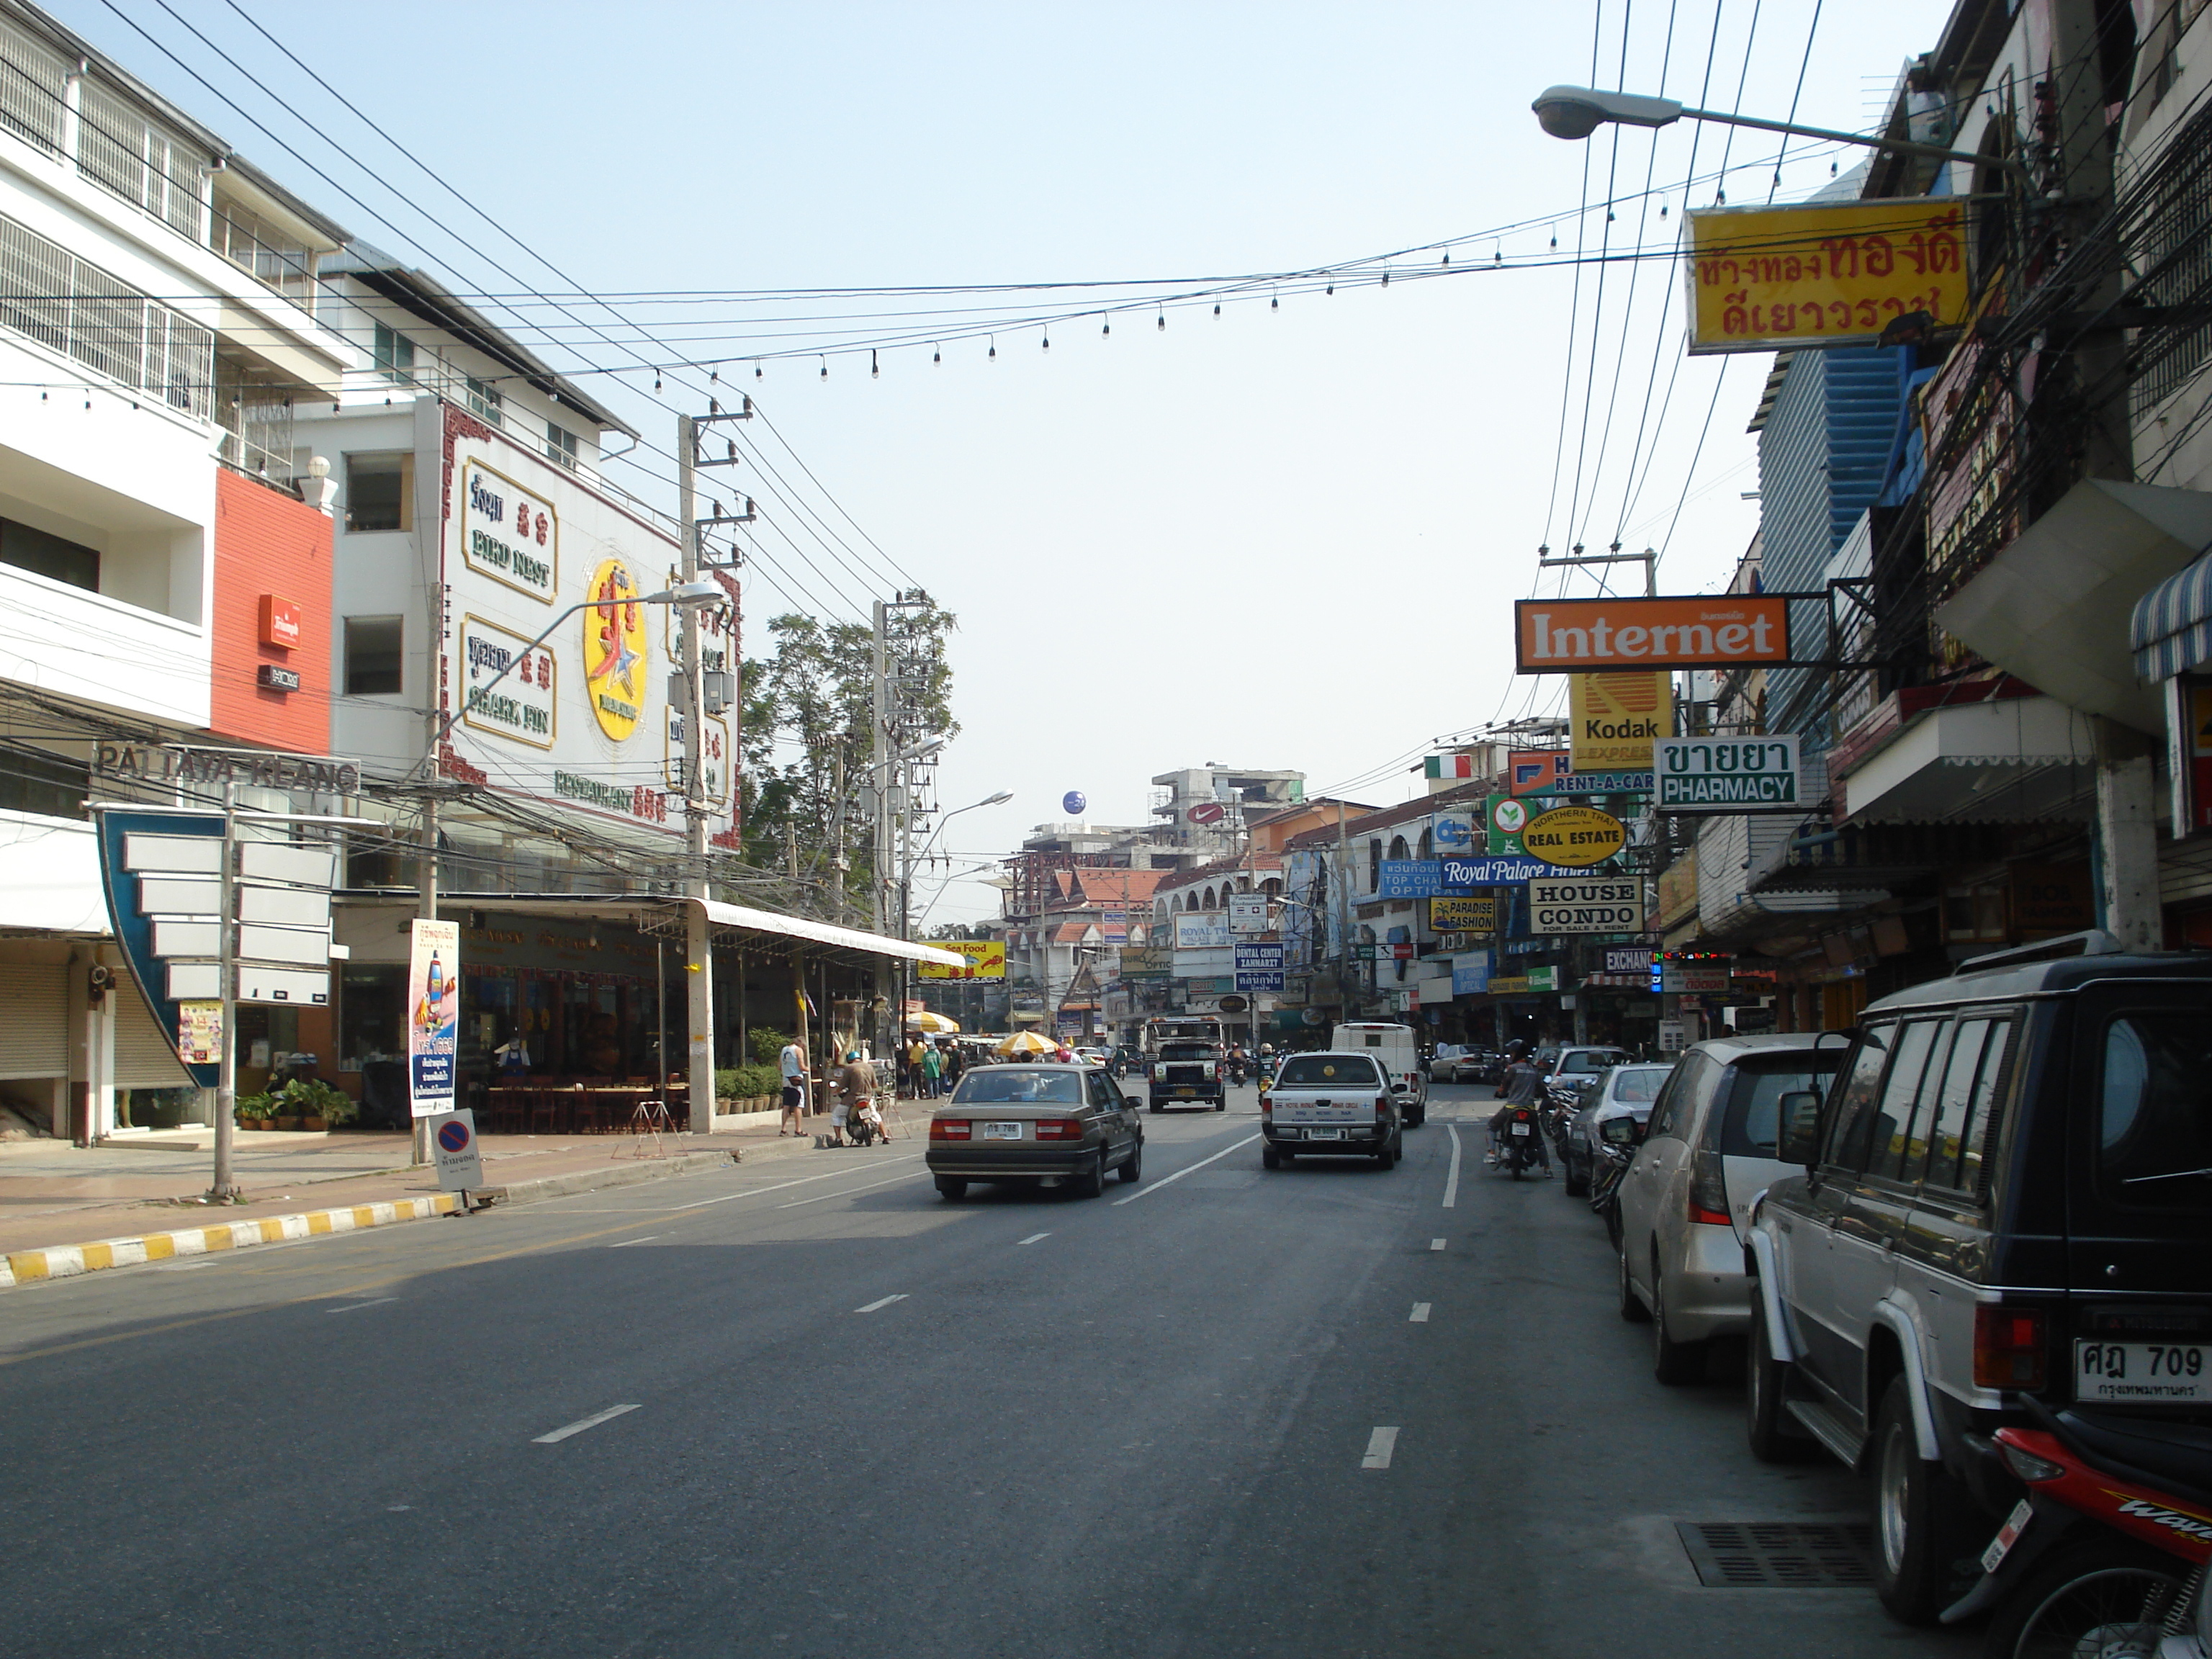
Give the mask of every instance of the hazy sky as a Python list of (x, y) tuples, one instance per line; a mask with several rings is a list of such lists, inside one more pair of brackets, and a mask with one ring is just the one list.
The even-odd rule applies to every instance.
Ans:
[[(749, 390), (836, 506), (768, 443), (784, 482), (742, 470), (774, 528), (748, 586), (748, 626), (801, 602), (854, 616), (902, 569), (957, 615), (956, 709), (965, 727), (943, 770), (947, 807), (1009, 789), (1013, 803), (962, 816), (943, 838), (964, 863), (1006, 851), (1080, 788), (1097, 822), (1141, 820), (1153, 773), (1206, 762), (1306, 770), (1312, 789), (1401, 800), (1431, 739), (1551, 704), (1551, 688), (1510, 673), (1510, 600), (1534, 592), (1538, 542), (1663, 545), (1662, 592), (1720, 582), (1757, 525), (1750, 417), (1771, 359), (1681, 358), (1678, 279), (1662, 261), (1567, 264), (1577, 246), (1669, 245), (1684, 204), (1710, 205), (1716, 184), (1682, 185), (1729, 157), (1731, 204), (1765, 199), (1778, 140), (1711, 125), (1565, 144), (1540, 132), (1528, 103), (1547, 83), (1591, 80), (1593, 7), (1539, 5), (500, 5), (460, 0), (319, 9), (237, 3), (532, 252), (598, 294), (1128, 281), (1168, 307), (1075, 320), (968, 339), (864, 354), (730, 368), (715, 391)], [(268, 44), (228, 0), (64, 0), (57, 14), (356, 234), (472, 290), (558, 280), (407, 163)], [(1906, 58), (1932, 47), (1948, 9), (1923, 0), (1826, 5), (1808, 62), (1813, 0), (1701, 0), (1597, 7), (1599, 82), (1782, 119), (1805, 69), (1798, 120), (1850, 130), (1873, 121)], [(732, 357), (898, 332), (956, 334), (961, 307), (1030, 316), (1102, 300), (1056, 295), (620, 305), (665, 338), (714, 336)], [(1496, 232), (1453, 246), (1450, 276), (1426, 251), (1320, 294), (1298, 281), (1178, 306), (1195, 278), (1295, 271)], [(677, 406), (703, 408), (705, 373), (587, 380), (665, 447)], [(351, 203), (130, 27), (125, 14), (368, 204)], [(1832, 152), (1812, 146), (1784, 169), (1781, 200), (1826, 183)], [(932, 922), (995, 911), (993, 890), (957, 882)], [(179, 15), (296, 107), (305, 126), (185, 30)], [(665, 485), (617, 469), (610, 476), (666, 500)], [(592, 363), (635, 361), (586, 337)], [(825, 317), (931, 311), (905, 323)]]

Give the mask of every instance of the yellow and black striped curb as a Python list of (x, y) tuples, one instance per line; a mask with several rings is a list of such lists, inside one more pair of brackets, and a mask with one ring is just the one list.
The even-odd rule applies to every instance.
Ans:
[(362, 1230), (458, 1212), (460, 1196), (448, 1193), (165, 1231), (87, 1243), (9, 1253), (0, 1256), (0, 1290), (46, 1279), (76, 1276), (100, 1270)]

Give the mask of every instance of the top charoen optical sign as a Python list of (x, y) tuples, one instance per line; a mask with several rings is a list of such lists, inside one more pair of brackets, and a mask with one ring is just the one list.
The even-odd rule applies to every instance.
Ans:
[(1576, 672), (1602, 669), (1727, 667), (1788, 663), (1790, 659), (1789, 596), (1724, 594), (1688, 598), (1524, 600), (1516, 602), (1516, 672), (1522, 673)]
[(1897, 319), (1924, 313), (1934, 328), (1959, 325), (1965, 318), (1969, 293), (1962, 266), (1961, 210), (1956, 204), (1938, 208), (1933, 198), (1766, 208), (1713, 209), (1688, 213), (1690, 354), (1869, 343)]

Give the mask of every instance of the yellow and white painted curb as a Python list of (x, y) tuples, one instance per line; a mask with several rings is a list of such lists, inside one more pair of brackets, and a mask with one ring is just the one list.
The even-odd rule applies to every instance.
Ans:
[(459, 1195), (449, 1194), (309, 1212), (67, 1246), (0, 1255), (0, 1290), (39, 1280), (76, 1276), (101, 1270), (363, 1230), (458, 1212)]

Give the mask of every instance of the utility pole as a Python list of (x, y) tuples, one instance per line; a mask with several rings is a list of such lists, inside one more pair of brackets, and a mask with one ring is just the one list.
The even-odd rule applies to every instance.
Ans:
[[(235, 1129), (237, 974), (235, 944), (237, 833), (234, 782), (227, 766), (222, 785), (223, 820), (220, 869), (218, 953), (220, 1042), (217, 1096), (214, 1125), (214, 1175), (210, 1197), (220, 1203), (237, 1194), (233, 1158)], [(420, 1121), (416, 1125), (417, 1140), (423, 1139)], [(91, 1138), (88, 1111), (88, 1145)]]
[(1347, 822), (1345, 804), (1340, 800), (1338, 813), (1338, 866), (1335, 893), (1339, 940), (1339, 964), (1338, 979), (1344, 1019), (1356, 1018), (1357, 1012), (1350, 988), (1351, 960), (1348, 895), (1349, 872)]
[[(714, 1060), (712, 936), (706, 908), (710, 887), (707, 878), (707, 800), (703, 761), (705, 755), (704, 671), (698, 608), (686, 605), (678, 614), (684, 698), (683, 750), (685, 831), (684, 894), (694, 902), (685, 907), (688, 1058), (687, 1074), (691, 1133), (712, 1133), (716, 1106)], [(699, 576), (699, 527), (696, 519), (696, 474), (697, 424), (691, 416), (678, 414), (677, 441), (681, 582), (695, 582)]]

